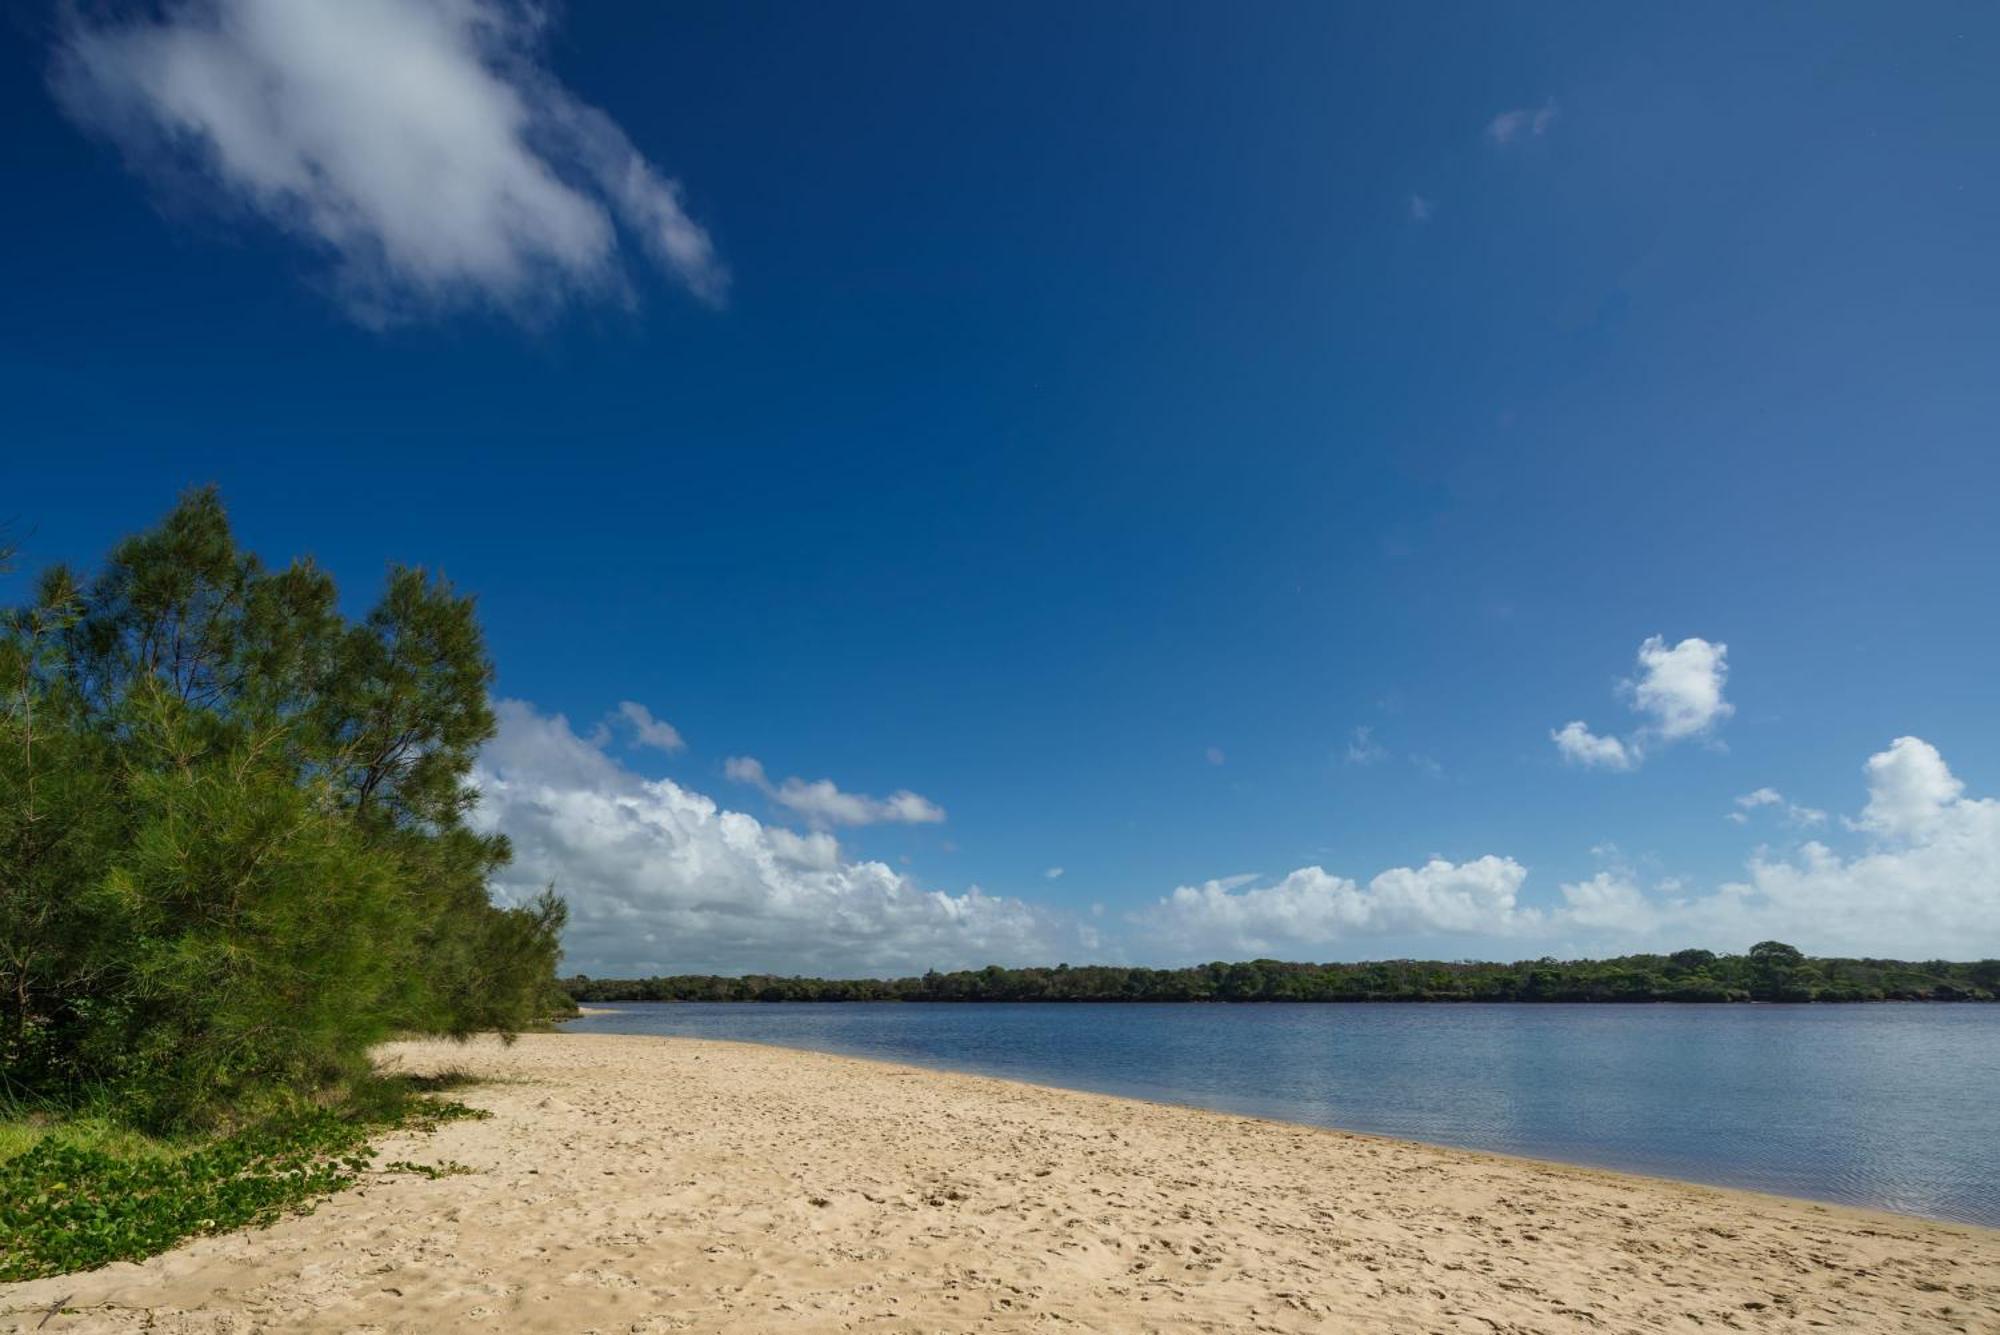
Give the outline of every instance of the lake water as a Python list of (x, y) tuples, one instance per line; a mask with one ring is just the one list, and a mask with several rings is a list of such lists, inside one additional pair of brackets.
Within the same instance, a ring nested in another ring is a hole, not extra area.
[(2000, 1005), (1676, 1006), (1250, 1004), (625, 1004), (566, 1026), (577, 1031), (734, 1039), (854, 1055), (1465, 1147), (1560, 1160), (2000, 1226)]

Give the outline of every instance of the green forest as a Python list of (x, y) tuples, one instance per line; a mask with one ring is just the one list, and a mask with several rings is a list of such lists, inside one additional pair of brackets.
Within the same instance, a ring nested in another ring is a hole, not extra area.
[(273, 568), (239, 546), (216, 492), (188, 492), (157, 527), (119, 542), (94, 573), (56, 565), (21, 579), (27, 596), (0, 614), (0, 1113), (99, 1116), (151, 1133), (182, 1133), (243, 1123), (369, 1080), (368, 1048), (393, 1034), (515, 1033), (568, 1004), (553, 983), (565, 908), (551, 893), (528, 905), (497, 906), (488, 882), (510, 856), (505, 838), (474, 827), (471, 763), (496, 726), (487, 698), (493, 675), (472, 600), (434, 572), (393, 565), (373, 606), (350, 618), (331, 577), (307, 558)]
[(1596, 960), (1540, 959), (1510, 963), (1393, 960), (1362, 963), (1219, 962), (1178, 969), (1109, 966), (999, 967), (892, 979), (825, 979), (767, 976), (676, 976), (629, 980), (569, 978), (562, 985), (577, 1002), (675, 1001), (1034, 1002), (1754, 1002), (1990, 1001), (2000, 997), (2000, 959), (1966, 963), (1808, 957), (1782, 942), (1767, 941), (1738, 956), (1697, 949)]

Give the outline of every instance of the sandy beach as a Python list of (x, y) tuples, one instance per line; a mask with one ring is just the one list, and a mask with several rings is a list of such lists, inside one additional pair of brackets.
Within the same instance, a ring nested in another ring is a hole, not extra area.
[(809, 1053), (679, 1039), (551, 1034), (501, 1045), (394, 1044), (381, 1059), (405, 1071), (469, 1070), (494, 1080), (462, 1095), (495, 1116), (384, 1142), (381, 1159), (463, 1164), (472, 1171), (436, 1179), (386, 1173), (267, 1230), (201, 1239), (146, 1262), (0, 1288), (0, 1329), (50, 1331), (957, 1331), (961, 1330), (1523, 1332), (1564, 1331), (2000, 1331), (2000, 1232)]

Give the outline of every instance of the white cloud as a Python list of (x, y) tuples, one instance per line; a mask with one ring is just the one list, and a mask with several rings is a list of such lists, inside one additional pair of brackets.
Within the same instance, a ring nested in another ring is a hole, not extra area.
[(1220, 747), (1208, 746), (1204, 754), (1207, 763), (1218, 766), (1223, 765), (1226, 759), (1225, 754)]
[(1053, 866), (1045, 870), (1043, 874), (1045, 878), (1051, 880), (1059, 879), (1065, 874), (1065, 869), (1061, 866)]
[(1587, 767), (1629, 770), (1637, 761), (1637, 757), (1618, 737), (1593, 735), (1583, 721), (1577, 720), (1551, 731), (1550, 735), (1565, 761)]
[(913, 792), (902, 789), (880, 803), (880, 819), (899, 823), (942, 823), (946, 818), (946, 813), (940, 806)]
[(1783, 807), (1787, 823), (1796, 826), (1818, 826), (1826, 823), (1827, 812), (1789, 802), (1777, 791), (1767, 786), (1762, 787), (1734, 799), (1739, 810), (1727, 814), (1727, 818), (1736, 824), (1748, 824), (1750, 811), (1765, 807)]
[(499, 733), (481, 754), (475, 778), (482, 795), (476, 821), (510, 836), (516, 856), (498, 885), (509, 898), (524, 898), (552, 880), (571, 905), (566, 967), (601, 975), (640, 975), (658, 972), (798, 972), (842, 977), (1075, 958), (1101, 953), (1094, 933), (1018, 899), (988, 895), (974, 887), (957, 894), (928, 890), (882, 862), (847, 859), (835, 838), (822, 830), (801, 834), (771, 826), (667, 780), (645, 781), (575, 732), (561, 715), (543, 715), (521, 701), (498, 703)]
[[(1599, 954), (1632, 949), (1671, 949), (1693, 944), (1740, 949), (1759, 939), (1784, 939), (1811, 952), (1913, 958), (1978, 958), (2000, 953), (2000, 801), (1970, 798), (1932, 744), (1904, 736), (1866, 762), (1869, 803), (1850, 827), (1875, 837), (1870, 846), (1846, 857), (1814, 838), (1786, 853), (1758, 852), (1742, 876), (1705, 895), (1691, 895), (1675, 882), (1643, 890), (1628, 871), (1605, 872), (1585, 883), (1564, 886), (1565, 908), (1552, 916), (1551, 929), (1573, 945)], [(1789, 802), (1774, 790), (1760, 789), (1737, 800), (1744, 809), (1784, 806), (1789, 823), (1802, 826), (1825, 824), (1825, 813)]]
[(161, 7), (100, 20), (71, 13), (58, 41), (50, 83), (73, 119), (117, 143), (135, 170), (172, 188), (175, 197), (260, 218), (330, 259), (334, 288), (352, 315), (370, 326), (469, 308), (493, 308), (528, 319), (578, 296), (629, 299), (620, 233), (701, 300), (720, 304), (729, 281), (708, 235), (683, 209), (679, 183), (661, 176), (615, 123), (561, 86), (539, 61), (546, 11), (526, 0), (171, 0)]
[[(1870, 804), (1855, 829), (1871, 829), (1883, 837), (1860, 852), (1845, 857), (1818, 840), (1808, 840), (1789, 853), (1758, 852), (1743, 875), (1704, 895), (1689, 895), (1673, 882), (1644, 891), (1630, 872), (1605, 872), (1585, 883), (1562, 886), (1566, 908), (1551, 916), (1551, 928), (1569, 949), (1605, 954), (1634, 950), (1669, 950), (1692, 944), (1740, 950), (1758, 939), (1783, 939), (1812, 953), (1905, 958), (1981, 958), (2000, 954), (2000, 801), (1966, 799), (1932, 746), (1906, 737), (1869, 761)], [(1914, 756), (1922, 772), (1913, 786), (1903, 764)]]
[(1498, 114), (1487, 124), (1486, 133), (1496, 144), (1504, 146), (1513, 142), (1525, 132), (1534, 137), (1540, 137), (1548, 131), (1556, 120), (1558, 112), (1555, 100), (1551, 98), (1538, 108), (1516, 108)]
[[(928, 889), (880, 861), (850, 859), (827, 829), (797, 832), (765, 823), (670, 781), (645, 781), (559, 716), (503, 700), (498, 734), (478, 760), (479, 825), (509, 834), (517, 856), (498, 882), (503, 895), (520, 899), (552, 880), (573, 905), (568, 967), (598, 974), (773, 971), (847, 975), (1087, 958), (1185, 962), (1221, 958), (1358, 958), (1391, 954), (1500, 958), (1615, 954), (1698, 945), (1734, 951), (1776, 937), (1815, 953), (1964, 958), (2000, 954), (2000, 801), (1970, 798), (1934, 747), (1903, 737), (1867, 762), (1868, 805), (1847, 826), (1865, 845), (1845, 855), (1812, 838), (1788, 851), (1760, 849), (1739, 877), (1700, 893), (1671, 878), (1646, 882), (1617, 858), (1591, 878), (1559, 885), (1548, 903), (1532, 903), (1527, 868), (1503, 855), (1391, 868), (1363, 882), (1311, 865), (1274, 880), (1240, 875), (1182, 887), (1124, 919), (1122, 934), (1100, 936), (1101, 914), (1072, 914), (969, 888), (957, 894)], [(1738, 810), (1794, 809), (1775, 789), (1745, 793)], [(763, 777), (762, 767), (742, 758), (729, 765), (737, 778)]]
[(900, 790), (883, 799), (840, 790), (831, 780), (806, 781), (790, 776), (780, 784), (773, 784), (759, 761), (751, 757), (731, 757), (725, 761), (725, 773), (730, 779), (756, 787), (770, 799), (795, 812), (817, 826), (840, 825), (859, 826), (881, 823), (942, 823), (947, 815), (942, 807), (909, 790)]
[[(1441, 860), (1382, 873), (1364, 886), (1313, 865), (1268, 884), (1244, 876), (1181, 888), (1131, 918), (1135, 942), (1180, 961), (1265, 955), (1286, 958), (1360, 958), (1384, 950), (1384, 941), (1410, 953), (1515, 958), (1541, 955), (1600, 956), (1698, 946), (1741, 951), (1760, 939), (1784, 939), (1812, 953), (1959, 959), (2000, 956), (2000, 800), (1969, 798), (1934, 746), (1905, 736), (1867, 762), (1868, 805), (1849, 828), (1874, 838), (1868, 846), (1846, 856), (1811, 838), (1788, 852), (1758, 851), (1741, 876), (1700, 894), (1674, 878), (1647, 884), (1620, 864), (1558, 887), (1559, 900), (1545, 908), (1521, 901), (1528, 873), (1513, 859), (1488, 855), (1460, 865)], [(1793, 825), (1824, 823), (1824, 815), (1763, 788), (1740, 799), (1744, 811), (1783, 805)]]
[(1727, 646), (1692, 636), (1669, 648), (1657, 634), (1643, 642), (1638, 653), (1641, 675), (1627, 684), (1635, 709), (1652, 717), (1651, 732), (1665, 742), (1708, 733), (1735, 711), (1722, 695), (1728, 672)]
[(1437, 858), (1417, 868), (1394, 868), (1379, 874), (1365, 886), (1315, 866), (1300, 869), (1269, 885), (1256, 885), (1254, 877), (1233, 877), (1180, 888), (1131, 918), (1140, 940), (1176, 959), (1241, 958), (1272, 955), (1291, 957), (1364, 938), (1396, 935), (1504, 933), (1534, 924), (1538, 914), (1519, 908), (1515, 899), (1527, 872), (1513, 859), (1487, 856), (1459, 865)]
[(761, 788), (768, 787), (769, 781), (761, 762), (751, 757), (730, 757), (725, 760), (724, 769), (726, 777), (735, 782), (750, 784)]
[(1388, 758), (1389, 752), (1373, 739), (1373, 730), (1371, 725), (1358, 725), (1353, 730), (1345, 754), (1346, 763), (1364, 766), (1371, 765)]
[(1926, 741), (1905, 735), (1894, 740), (1888, 750), (1871, 757), (1866, 767), (1870, 798), (1859, 822), (1862, 827), (1893, 838), (1921, 839), (1934, 834), (1959, 805), (1964, 786), (1950, 771), (1939, 752)]
[(683, 750), (686, 744), (679, 731), (666, 721), (655, 718), (643, 703), (624, 701), (618, 705), (618, 715), (632, 727), (634, 746), (647, 747), (671, 753)]
[(1560, 913), (1566, 926), (1573, 930), (1616, 932), (1629, 931), (1634, 923), (1648, 920), (1652, 911), (1642, 892), (1626, 872), (1600, 871), (1586, 881), (1561, 886), (1563, 904)]
[(1549, 734), (1566, 762), (1621, 771), (1636, 768), (1655, 745), (1664, 745), (1692, 737), (1709, 735), (1735, 711), (1723, 695), (1728, 673), (1727, 646), (1692, 636), (1670, 647), (1657, 634), (1642, 642), (1637, 655), (1638, 675), (1618, 684), (1631, 709), (1647, 720), (1624, 738), (1593, 733), (1584, 721), (1572, 721)]
[(1434, 202), (1418, 194), (1411, 194), (1408, 201), (1408, 211), (1412, 222), (1425, 223), (1431, 220), (1434, 215), (1435, 207)]

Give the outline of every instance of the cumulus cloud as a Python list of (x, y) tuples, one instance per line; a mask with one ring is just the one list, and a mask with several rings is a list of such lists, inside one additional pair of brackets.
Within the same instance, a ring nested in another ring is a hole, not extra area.
[(1725, 908), (1764, 936), (1786, 933), (1786, 939), (1817, 950), (1920, 958), (2000, 955), (2000, 800), (1967, 798), (1935, 749), (1919, 739), (1904, 737), (1868, 762), (1870, 801), (1857, 825), (1877, 836), (1866, 850), (1845, 858), (1815, 839), (1788, 856), (1754, 858), (1745, 880), (1718, 891), (1716, 908)]
[(808, 782), (792, 776), (774, 785), (760, 762), (752, 757), (730, 757), (725, 763), (725, 774), (731, 779), (757, 788), (774, 801), (818, 826), (844, 825), (859, 826), (881, 823), (940, 824), (947, 818), (943, 808), (910, 790), (899, 790), (885, 799), (843, 791), (828, 778)]
[(1594, 735), (1583, 721), (1574, 720), (1551, 732), (1550, 736), (1565, 761), (1583, 766), (1619, 770), (1629, 769), (1636, 761), (1636, 756), (1618, 737)]
[(668, 780), (646, 781), (571, 728), (567, 720), (511, 699), (498, 704), (499, 734), (482, 752), (474, 779), (482, 795), (476, 821), (511, 838), (516, 858), (499, 879), (501, 894), (519, 900), (552, 881), (572, 906), (566, 967), (602, 975), (641, 975), (659, 972), (789, 972), (851, 976), (1076, 958), (1098, 952), (1095, 935), (1020, 899), (989, 895), (974, 887), (959, 893), (929, 890), (882, 862), (851, 859), (825, 830), (801, 834), (760, 822)]
[[(1866, 762), (1867, 805), (1844, 826), (1859, 846), (1842, 853), (1815, 837), (1786, 850), (1760, 849), (1739, 877), (1700, 892), (1675, 879), (1647, 880), (1619, 862), (1533, 902), (1528, 869), (1511, 857), (1492, 855), (1390, 868), (1364, 881), (1311, 865), (1274, 879), (1242, 875), (1178, 887), (1101, 935), (1102, 912), (1072, 913), (970, 888), (955, 893), (930, 889), (880, 861), (852, 858), (825, 827), (799, 832), (767, 824), (668, 780), (648, 781), (626, 768), (600, 740), (578, 736), (566, 720), (518, 701), (500, 702), (498, 734), (479, 756), (479, 826), (508, 834), (517, 854), (497, 886), (506, 898), (523, 899), (551, 881), (572, 903), (568, 967), (599, 974), (776, 971), (849, 976), (1072, 959), (1136, 959), (1164, 963), (1264, 956), (1331, 959), (1399, 954), (1516, 958), (1663, 951), (1694, 945), (1739, 950), (1760, 939), (1782, 938), (1815, 953), (1932, 957), (2000, 955), (2000, 800), (1972, 797), (1929, 742), (1904, 736)], [(1740, 799), (1745, 812), (1794, 807), (1776, 789), (1757, 789)], [(738, 775), (763, 772), (739, 758)]]
[(1866, 767), (1870, 799), (1858, 823), (1863, 828), (1898, 839), (1921, 839), (1935, 834), (1959, 806), (1964, 785), (1950, 771), (1940, 753), (1931, 744), (1912, 736), (1897, 737), (1888, 750), (1871, 757)]
[(51, 87), (72, 119), (118, 144), (135, 170), (170, 189), (170, 197), (261, 219), (330, 260), (332, 287), (352, 315), (371, 326), (469, 308), (496, 309), (526, 319), (576, 298), (630, 299), (624, 241), (705, 302), (721, 303), (729, 280), (708, 233), (685, 212), (679, 183), (660, 174), (607, 115), (575, 98), (539, 59), (546, 10), (523, 0), (170, 0), (165, 5), (72, 8), (52, 61)]
[(655, 749), (670, 753), (684, 750), (686, 744), (678, 730), (665, 720), (655, 718), (647, 707), (637, 702), (623, 700), (618, 707), (618, 714), (631, 728), (633, 745)]
[[(1741, 877), (1704, 894), (1689, 894), (1678, 882), (1644, 887), (1630, 871), (1614, 870), (1563, 888), (1564, 908), (1552, 916), (1551, 927), (1568, 942), (1599, 952), (1719, 943), (1739, 949), (1759, 939), (1781, 938), (1816, 953), (1935, 958), (2000, 954), (2000, 800), (1969, 798), (1935, 747), (1919, 738), (1901, 737), (1865, 763), (1868, 803), (1849, 827), (1869, 837), (1868, 845), (1846, 856), (1814, 838), (1787, 852), (1759, 851)], [(1791, 804), (1773, 789), (1760, 789), (1737, 800), (1747, 809), (1784, 807), (1793, 825), (1824, 825), (1825, 813)]]
[(1784, 939), (1813, 953), (1913, 958), (1984, 957), (2000, 953), (2000, 800), (1967, 798), (1932, 746), (1916, 738), (1903, 738), (1868, 762), (1870, 802), (1853, 827), (1878, 836), (1869, 846), (1845, 856), (1814, 838), (1787, 852), (1759, 851), (1742, 876), (1706, 894), (1689, 894), (1676, 882), (1644, 888), (1630, 871), (1606, 871), (1585, 882), (1561, 887), (1566, 907), (1551, 916), (1551, 928), (1568, 947), (1598, 954), (1718, 943), (1738, 949), (1760, 939)]
[(1495, 144), (1503, 146), (1513, 143), (1525, 134), (1535, 138), (1546, 134), (1556, 120), (1558, 113), (1554, 98), (1549, 98), (1540, 108), (1518, 108), (1505, 111), (1495, 116), (1486, 126), (1486, 134)]
[(1642, 642), (1637, 654), (1638, 675), (1619, 683), (1619, 692), (1644, 722), (1625, 737), (1595, 734), (1583, 720), (1572, 721), (1549, 734), (1565, 762), (1591, 767), (1621, 770), (1636, 768), (1653, 747), (1710, 734), (1735, 711), (1723, 694), (1728, 675), (1727, 646), (1692, 636), (1670, 647), (1657, 634)]
[(1258, 885), (1254, 877), (1236, 877), (1181, 887), (1131, 919), (1141, 942), (1176, 959), (1239, 958), (1321, 951), (1370, 937), (1435, 934), (1504, 934), (1532, 924), (1539, 915), (1519, 907), (1516, 898), (1527, 870), (1512, 859), (1488, 855), (1460, 865), (1436, 858), (1419, 867), (1384, 870), (1365, 885), (1314, 866), (1301, 868), (1270, 884)]
[[(1970, 798), (1933, 745), (1904, 736), (1866, 762), (1867, 805), (1847, 826), (1869, 842), (1845, 855), (1814, 838), (1787, 850), (1759, 850), (1741, 876), (1701, 893), (1672, 878), (1647, 883), (1629, 867), (1613, 866), (1581, 881), (1560, 884), (1554, 901), (1543, 906), (1522, 901), (1528, 872), (1513, 859), (1489, 855), (1462, 864), (1441, 860), (1382, 873), (1364, 885), (1313, 865), (1269, 883), (1244, 876), (1183, 887), (1131, 917), (1135, 943), (1178, 960), (1245, 957), (1358, 958), (1380, 950), (1384, 941), (1417, 953), (1517, 958), (1546, 954), (1598, 956), (1699, 946), (1740, 951), (1759, 939), (1784, 939), (1813, 953), (1928, 958), (2000, 955), (2000, 800)], [(1824, 824), (1824, 814), (1787, 802), (1776, 790), (1760, 789), (1741, 798), (1745, 810), (1783, 807), (1794, 825)]]
[(1637, 655), (1641, 673), (1626, 685), (1635, 709), (1651, 717), (1650, 731), (1661, 740), (1672, 741), (1708, 733), (1735, 711), (1722, 695), (1728, 672), (1727, 646), (1692, 636), (1669, 648), (1657, 634), (1643, 642)]
[(1065, 868), (1061, 866), (1053, 866), (1046, 869), (1043, 874), (1045, 878), (1051, 880), (1060, 879), (1065, 873)]

